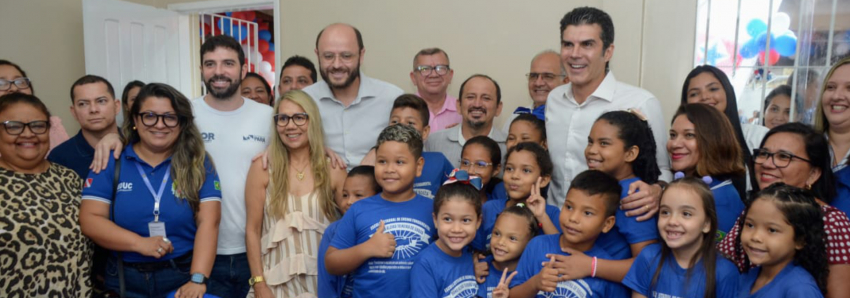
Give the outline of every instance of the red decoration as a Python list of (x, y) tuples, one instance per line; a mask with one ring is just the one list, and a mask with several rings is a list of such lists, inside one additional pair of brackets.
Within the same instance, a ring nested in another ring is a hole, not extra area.
[[(770, 49), (770, 51), (768, 55), (768, 65), (774, 65), (778, 62), (780, 58), (780, 54), (774, 49)], [(758, 58), (760, 62), (764, 62), (765, 56), (765, 51), (761, 51), (758, 56)]]
[(265, 53), (269, 51), (269, 46), (270, 46), (268, 42), (264, 40), (260, 39), (258, 41), (258, 51), (261, 53)]

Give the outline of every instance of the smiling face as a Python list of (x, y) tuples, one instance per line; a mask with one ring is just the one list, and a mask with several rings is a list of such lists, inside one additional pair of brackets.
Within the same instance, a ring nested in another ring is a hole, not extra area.
[(120, 102), (116, 100), (108, 91), (106, 84), (99, 82), (75, 86), (73, 92), (74, 95), (73, 104), (70, 108), (72, 114), (79, 123), (82, 129), (89, 132), (100, 133), (106, 130), (115, 128), (115, 118), (120, 109)]
[[(309, 127), (309, 120), (300, 126), (295, 123), (295, 119), (289, 119), (288, 123), (284, 126), (277, 125), (275, 126), (280, 138), (285, 146), (290, 150), (292, 150), (309, 147), (308, 131)], [(278, 114), (284, 114), (291, 117), (296, 114), (305, 113), (305, 111), (301, 106), (290, 100), (284, 100), (279, 104)]]
[(709, 105), (715, 108), (722, 113), (725, 111), (727, 103), (726, 92), (718, 79), (711, 72), (705, 71), (689, 80), (687, 92), (687, 103), (701, 103)]
[[(135, 115), (135, 121), (140, 140), (139, 144), (154, 152), (167, 151), (171, 151), (180, 134), (181, 126), (178, 121), (177, 127), (166, 127), (164, 117), (158, 117), (156, 124), (152, 126), (147, 126), (143, 124), (141, 116)], [(172, 115), (176, 116), (176, 112), (172, 106), (171, 101), (167, 98), (152, 96), (144, 99), (139, 109), (139, 113), (153, 113), (159, 115)]]
[[(11, 81), (23, 77), (23, 74), (14, 67), (10, 65), (0, 65), (0, 79)], [(11, 84), (10, 89), (0, 91), (0, 96), (11, 93), (17, 92), (32, 95), (32, 87), (23, 89), (18, 88), (15, 84)]]
[(803, 244), (795, 242), (795, 231), (783, 214), (777, 207), (772, 198), (757, 198), (752, 204), (747, 213), (740, 236), (742, 246), (752, 264), (776, 268), (782, 268), (793, 260), (796, 251), (803, 248)]
[(775, 127), (783, 124), (788, 123), (790, 115), (790, 106), (791, 98), (784, 94), (780, 94), (773, 97), (770, 102), (765, 112), (764, 121), (765, 127), (771, 129)]
[(319, 61), (320, 76), (324, 79), (332, 89), (345, 89), (351, 87), (358, 80), (360, 73), (360, 66), (366, 49), (359, 49), (356, 34), (352, 27), (340, 24), (335, 24), (324, 29), (319, 39), (316, 51)]
[(386, 141), (378, 146), (376, 151), (375, 174), (377, 182), (383, 189), (382, 196), (386, 199), (391, 201), (398, 200), (406, 200), (413, 197), (413, 182), (416, 177), (420, 176), (425, 161), (421, 158), (415, 158), (408, 145), (405, 143), (394, 141)]
[[(545, 104), (551, 90), (559, 86), (564, 84), (564, 77), (562, 76), (560, 56), (553, 52), (550, 53), (544, 53), (538, 56), (531, 62), (530, 73), (535, 73), (539, 75), (536, 79), (528, 78), (528, 88), (530, 97), (531, 97), (535, 107)], [(545, 78), (551, 74), (555, 77), (551, 79)]]
[[(18, 135), (9, 134), (4, 128), (0, 127), (0, 160), (18, 169), (31, 169), (40, 164), (44, 161), (49, 148), (49, 134), (46, 132), (38, 134), (33, 133), (31, 127), (25, 127), (22, 133)], [(0, 123), (7, 121), (18, 121), (24, 123), (29, 123), (33, 121), (48, 121), (48, 117), (42, 111), (31, 105), (26, 103), (17, 103), (9, 106), (0, 113)]]
[(658, 217), (657, 227), (660, 234), (665, 243), (678, 255), (688, 259), (694, 255), (699, 249), (706, 234), (711, 231), (711, 223), (707, 216), (703, 206), (702, 199), (692, 190), (682, 186), (676, 186), (666, 189), (662, 197)]
[(376, 192), (372, 187), (372, 178), (365, 175), (354, 175), (346, 178), (343, 188), (343, 194), (341, 200), (337, 202), (337, 203), (343, 214), (349, 209), (351, 205), (360, 200), (377, 194)]
[(826, 121), (828, 121), (830, 130), (839, 129), (850, 127), (850, 110), (847, 108), (850, 107), (850, 63), (839, 67), (833, 72), (831, 77), (826, 82), (822, 96), (823, 111), (825, 115)]
[[(471, 174), (481, 177), (482, 185), (487, 185), (493, 176), (499, 175), (500, 165), (492, 164), (491, 156), (489, 150), (484, 146), (480, 144), (468, 144), (462, 153), (460, 169), (465, 170)], [(490, 165), (482, 167), (477, 164), (480, 163), (486, 163)], [(464, 167), (464, 161), (468, 161), (469, 165)]]
[(637, 146), (632, 146), (629, 148), (625, 148), (625, 144), (619, 137), (620, 131), (618, 127), (603, 120), (598, 120), (594, 124), (588, 137), (588, 144), (584, 152), (587, 164), (590, 169), (598, 170), (610, 175), (618, 180), (623, 180), (634, 176), (631, 164), (638, 156), (639, 150)]
[[(507, 159), (505, 166), (504, 183), (508, 196), (512, 201), (524, 201), (530, 196), (532, 189), (537, 181), (541, 176), (541, 170), (536, 158), (532, 152), (523, 150), (512, 152)], [(542, 176), (540, 188), (545, 188), (551, 178), (547, 176)]]
[(495, 262), (518, 262), (520, 256), (531, 239), (532, 235), (529, 229), (529, 223), (527, 219), (518, 215), (510, 213), (502, 213), (497, 219), (493, 229), (490, 241), (490, 245)]
[(671, 169), (674, 171), (681, 171), (689, 175), (695, 171), (700, 155), (697, 143), (696, 131), (693, 123), (689, 121), (686, 115), (683, 114), (676, 117), (669, 132), (669, 136), (667, 144), (667, 150), (671, 159)]
[(510, 126), (508, 136), (506, 142), (506, 148), (509, 150), (519, 143), (526, 142), (531, 142), (540, 144), (542, 147), (546, 148), (547, 144), (543, 139), (542, 133), (531, 123), (527, 121), (514, 121)]
[(290, 65), (283, 70), (279, 87), (279, 94), (282, 94), (291, 90), (300, 90), (315, 83), (312, 79), (312, 71), (300, 65)]
[(218, 47), (214, 50), (203, 54), (201, 67), (203, 79), (207, 90), (212, 97), (218, 99), (228, 99), (236, 94), (240, 87), (242, 80), (247, 73), (247, 66), (241, 65), (237, 52), (231, 49), (224, 47)]
[(430, 66), (432, 70), (429, 74), (423, 75), (417, 70), (414, 69), (410, 74), (412, 82), (416, 85), (419, 94), (430, 94), (437, 95), (446, 93), (448, 86), (451, 82), (453, 77), (453, 70), (449, 69), (445, 75), (439, 75), (434, 68), (439, 65), (445, 66), (449, 66), (449, 61), (445, 54), (441, 53), (437, 53), (432, 55), (421, 55), (416, 58), (415, 68), (419, 66)]
[(461, 93), (461, 97), (457, 102), (457, 108), (463, 119), (462, 125), (466, 127), (477, 129), (492, 127), (493, 119), (501, 113), (502, 103), (497, 101), (496, 85), (488, 79), (483, 77), (473, 77), (464, 85)]
[(590, 249), (593, 245), (599, 234), (608, 232), (613, 226), (615, 222), (615, 216), (606, 216), (606, 205), (602, 194), (590, 196), (583, 190), (573, 188), (568, 191), (564, 205), (561, 210), (559, 220), (562, 233), (560, 241), (562, 246), (566, 246), (583, 251)]
[(563, 32), (561, 44), (561, 55), (562, 63), (566, 68), (569, 79), (575, 88), (586, 88), (591, 87), (595, 89), (604, 79), (606, 64), (613, 55), (614, 47), (612, 43), (606, 50), (601, 39), (602, 28), (597, 24), (583, 24), (581, 25), (568, 25)]
[(419, 112), (415, 109), (408, 107), (401, 107), (392, 110), (390, 116), (389, 125), (401, 124), (409, 126), (415, 129), (422, 136), (423, 143), (426, 141), (430, 131), (430, 126), (425, 126), (422, 118)]
[(472, 203), (463, 198), (451, 197), (444, 201), (437, 211), (433, 215), (434, 224), (438, 234), (437, 244), (440, 249), (447, 254), (456, 257), (460, 257), (464, 248), (474, 239), (476, 231), (480, 225), (481, 221)]
[[(820, 177), (821, 171), (805, 161), (793, 157), (787, 167), (780, 168), (775, 165), (776, 154), (773, 157), (761, 163), (754, 163), (755, 176), (760, 189), (766, 189), (769, 185), (780, 182), (800, 188), (805, 188), (814, 184)], [(810, 160), (805, 148), (805, 141), (802, 136), (794, 133), (784, 132), (780, 132), (769, 136), (765, 141), (761, 149), (773, 153), (787, 153)]]
[(263, 83), (258, 78), (254, 77), (247, 77), (242, 81), (241, 88), (241, 94), (242, 96), (253, 100), (257, 102), (265, 105), (269, 105), (270, 100), (271, 96)]

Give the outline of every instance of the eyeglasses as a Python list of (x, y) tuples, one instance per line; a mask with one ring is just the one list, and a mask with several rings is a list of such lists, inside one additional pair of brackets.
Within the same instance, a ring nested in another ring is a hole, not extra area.
[(0, 91), (5, 91), (10, 89), (13, 84), (19, 89), (28, 89), (30, 86), (30, 81), (28, 78), (22, 77), (21, 78), (17, 78), (13, 80), (10, 80), (0, 79)]
[(437, 74), (441, 76), (447, 74), (450, 69), (451, 68), (447, 65), (438, 65), (431, 67), (433, 66), (424, 65), (420, 65), (416, 67), (415, 66), (415, 70), (419, 72), (421, 75), (425, 76), (430, 75), (432, 71), (436, 71)]
[(564, 77), (564, 75), (555, 74), (551, 73), (536, 73), (532, 72), (527, 74), (526, 75), (529, 81), (535, 81), (539, 78), (541, 77), (546, 81), (552, 81), (556, 79), (557, 78)]
[(757, 164), (762, 164), (766, 162), (769, 158), (772, 158), (774, 165), (778, 168), (784, 168), (790, 165), (793, 159), (798, 159), (806, 162), (811, 164), (810, 160), (800, 157), (790, 153), (784, 152), (770, 152), (764, 149), (753, 149), (754, 162)]
[(461, 162), (461, 168), (474, 169), (483, 170), (493, 165), (493, 163), (486, 162), (482, 161), (476, 161), (474, 162), (466, 159), (462, 159)]
[(309, 119), (309, 115), (306, 113), (296, 113), (292, 115), (278, 114), (274, 115), (274, 120), (277, 126), (281, 127), (285, 127), (289, 124), (290, 120), (297, 126), (301, 126), (305, 124)]
[(166, 127), (171, 128), (178, 126), (180, 121), (180, 117), (176, 115), (172, 114), (156, 114), (152, 112), (143, 112), (138, 114), (140, 116), (142, 124), (148, 127), (152, 127), (156, 125), (162, 118), (162, 121)]
[(42, 134), (46, 133), (50, 125), (48, 121), (39, 120), (37, 121), (32, 121), (28, 123), (17, 121), (8, 121), (2, 122), (5, 128), (6, 133), (10, 135), (19, 135), (23, 133), (25, 127), (29, 127), (30, 131), (35, 134)]
[(354, 53), (348, 52), (343, 52), (338, 54), (330, 52), (326, 52), (321, 55), (321, 59), (327, 63), (329, 63), (336, 59), (338, 57), (342, 62), (347, 63), (351, 62), (355, 59), (356, 55)]

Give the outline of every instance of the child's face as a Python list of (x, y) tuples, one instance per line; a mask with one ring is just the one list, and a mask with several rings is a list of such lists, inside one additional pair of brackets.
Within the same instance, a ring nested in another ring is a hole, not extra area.
[(546, 148), (546, 142), (543, 141), (541, 132), (535, 128), (533, 124), (527, 121), (515, 121), (510, 125), (508, 137), (506, 143), (506, 148), (509, 149), (522, 142), (530, 142), (537, 143)]
[(383, 192), (391, 196), (402, 194), (409, 191), (412, 192), (413, 180), (420, 175), (424, 162), (422, 158), (415, 158), (410, 150), (409, 146), (405, 143), (393, 141), (387, 141), (380, 145), (376, 151), (375, 174), (377, 182), (383, 189)]
[(803, 245), (795, 241), (795, 229), (790, 225), (771, 199), (757, 198), (752, 204), (746, 216), (740, 237), (743, 248), (751, 263), (762, 266), (783, 266), (792, 260), (797, 250), (803, 249)]
[(531, 232), (529, 229), (529, 223), (527, 219), (515, 214), (509, 213), (502, 213), (498, 218), (494, 226), (491, 237), (490, 245), (494, 259), (499, 262), (513, 261), (518, 260), (531, 238)]
[(562, 234), (561, 241), (572, 245), (575, 248), (583, 248), (590, 249), (593, 245), (600, 233), (608, 232), (615, 223), (615, 216), (606, 216), (606, 206), (602, 194), (590, 196), (583, 190), (577, 189), (569, 190), (563, 207), (560, 213), (559, 221), (561, 226)]
[(688, 120), (686, 115), (680, 115), (675, 118), (669, 133), (668, 141), (666, 147), (671, 159), (671, 169), (674, 171), (681, 171), (687, 174), (692, 174), (696, 167), (700, 155), (697, 143), (696, 131), (693, 123)]
[(468, 171), (470, 173), (481, 177), (482, 185), (487, 185), (492, 177), (498, 174), (500, 165), (494, 165), (492, 162), (489, 151), (482, 145), (478, 144), (469, 144), (462, 153), (460, 169)]
[(422, 137), (424, 143), (427, 139), (430, 129), (429, 127), (424, 125), (424, 121), (418, 111), (412, 108), (406, 107), (392, 109), (389, 122), (390, 125), (400, 124), (409, 126), (415, 129)]
[(464, 247), (471, 243), (480, 224), (481, 220), (472, 204), (464, 199), (452, 197), (446, 200), (434, 215), (434, 223), (439, 237), (437, 241), (441, 250), (448, 254), (456, 257), (461, 255)]
[(618, 127), (612, 125), (606, 121), (602, 120), (594, 123), (588, 137), (588, 144), (584, 152), (587, 164), (589, 169), (595, 169), (610, 175), (618, 180), (622, 180), (634, 175), (630, 163), (635, 160), (639, 152), (638, 146), (633, 146), (626, 150), (625, 144), (618, 136), (620, 131)]
[(362, 199), (375, 195), (376, 193), (374, 189), (372, 189), (372, 178), (364, 175), (354, 175), (356, 176), (347, 177), (344, 183), (341, 201), (336, 202), (344, 214), (350, 207), (354, 203)]
[(658, 220), (657, 224), (659, 233), (665, 242), (672, 250), (685, 252), (688, 255), (692, 255), (699, 249), (702, 244), (704, 234), (709, 233), (711, 229), (710, 222), (707, 218), (701, 198), (693, 191), (687, 188), (675, 186), (667, 189), (661, 199), (660, 209), (658, 215)]
[[(516, 200), (523, 200), (528, 198), (539, 177), (541, 177), (541, 170), (533, 153), (525, 150), (513, 152), (506, 161), (504, 177), (504, 184), (509, 198)], [(543, 188), (548, 184), (550, 177), (543, 175), (541, 183), (538, 187)]]

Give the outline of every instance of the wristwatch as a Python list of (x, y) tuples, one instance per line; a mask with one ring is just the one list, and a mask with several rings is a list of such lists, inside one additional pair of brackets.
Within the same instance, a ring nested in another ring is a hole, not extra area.
[(204, 274), (200, 273), (193, 273), (191, 276), (191, 277), (190, 281), (197, 284), (201, 284), (206, 285), (208, 279)]
[(252, 286), (258, 283), (264, 282), (264, 280), (263, 276), (253, 276), (255, 277), (251, 277), (248, 282), (249, 282), (249, 285)]

